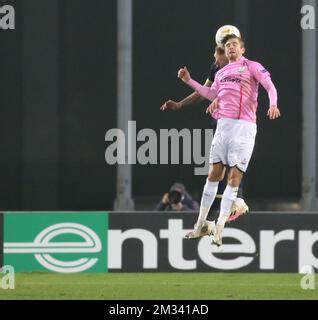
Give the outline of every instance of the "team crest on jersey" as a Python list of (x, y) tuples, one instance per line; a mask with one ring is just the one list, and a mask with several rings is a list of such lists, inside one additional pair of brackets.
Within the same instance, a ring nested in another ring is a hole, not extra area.
[(238, 70), (239, 73), (244, 73), (246, 70), (246, 66), (241, 66)]

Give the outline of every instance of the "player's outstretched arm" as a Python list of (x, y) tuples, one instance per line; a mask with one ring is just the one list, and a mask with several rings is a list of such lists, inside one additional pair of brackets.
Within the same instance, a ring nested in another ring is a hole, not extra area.
[(186, 67), (183, 68), (181, 68), (178, 72), (178, 76), (181, 80), (187, 84), (195, 90), (202, 96), (207, 99), (211, 101), (215, 98), (217, 94), (217, 90), (215, 88), (214, 83), (211, 88), (207, 87), (208, 86), (203, 86), (191, 78), (190, 74)]
[(268, 115), (270, 119), (273, 120), (279, 117), (280, 117), (280, 111), (276, 105), (272, 105), (274, 106), (270, 106), (267, 113), (267, 117)]
[[(198, 92), (194, 91), (196, 92), (194, 92), (179, 102), (182, 108), (183, 107), (191, 105), (197, 104), (205, 100), (205, 98), (201, 96)], [(205, 86), (210, 88), (213, 82), (208, 79), (207, 79), (204, 85)]]
[(281, 116), (280, 111), (277, 106), (277, 91), (273, 83), (270, 78), (270, 77), (267, 78), (262, 80), (261, 83), (262, 85), (266, 90), (267, 91), (270, 103), (270, 106), (268, 110), (267, 115), (269, 118), (269, 119), (273, 120)]
[[(186, 106), (193, 105), (197, 104), (206, 99), (199, 94), (200, 93), (194, 92), (193, 93), (189, 95), (185, 98), (182, 100), (177, 102), (172, 100), (167, 100), (159, 109), (163, 111), (168, 109), (175, 110), (179, 110)], [(211, 82), (210, 80), (207, 80), (205, 84), (205, 86), (206, 86), (210, 87), (212, 83)]]
[(267, 91), (270, 103), (270, 106), (268, 110), (267, 115), (272, 120), (276, 119), (277, 118), (281, 116), (280, 111), (277, 106), (277, 91), (271, 79), (269, 72), (260, 64), (256, 62), (254, 62), (250, 65), (250, 69), (253, 75), (261, 84), (265, 89)]

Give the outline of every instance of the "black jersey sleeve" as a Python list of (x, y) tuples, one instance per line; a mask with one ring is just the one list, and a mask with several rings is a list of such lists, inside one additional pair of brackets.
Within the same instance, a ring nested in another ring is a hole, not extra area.
[(210, 72), (208, 78), (211, 82), (214, 82), (215, 76), (215, 75), (220, 69), (218, 65), (214, 63), (213, 63), (210, 68)]

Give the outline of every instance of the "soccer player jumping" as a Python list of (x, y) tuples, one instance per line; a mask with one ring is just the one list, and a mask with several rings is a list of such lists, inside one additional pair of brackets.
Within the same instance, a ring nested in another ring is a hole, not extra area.
[[(228, 60), (226, 56), (223, 47), (216, 46), (215, 49), (214, 56), (215, 60), (210, 69), (209, 75), (204, 85), (209, 87), (213, 84), (215, 77), (216, 73), (223, 67), (228, 64)], [(196, 91), (182, 100), (177, 102), (170, 100), (166, 101), (160, 108), (162, 111), (170, 109), (173, 110), (179, 110), (189, 105), (193, 105), (197, 103), (201, 102), (206, 99), (200, 95)], [(240, 216), (248, 212), (249, 209), (243, 198), (243, 192), (242, 181), (239, 187), (237, 198), (233, 205), (231, 209), (231, 214), (228, 219), (228, 222), (235, 220)], [(214, 202), (211, 207), (215, 210), (219, 210), (220, 202), (222, 195), (227, 183), (227, 175), (226, 173), (224, 179), (219, 183), (216, 197), (218, 201)], [(209, 228), (210, 221), (208, 219), (203, 227), (200, 234), (196, 234), (196, 237), (193, 237), (193, 232), (187, 233), (186, 238), (190, 239), (194, 239), (206, 235), (210, 235), (211, 231), (211, 228)], [(213, 110), (217, 108), (217, 99), (215, 99), (213, 104), (212, 104), (207, 108), (206, 113), (209, 113), (211, 116), (211, 127), (213, 128), (213, 132), (215, 132), (217, 125), (217, 120), (213, 116)], [(218, 30), (221, 30), (225, 27), (222, 27)]]
[(232, 203), (236, 200), (238, 188), (249, 163), (253, 151), (257, 129), (256, 124), (256, 114), (259, 82), (266, 90), (269, 97), (270, 104), (267, 114), (271, 120), (280, 117), (280, 112), (277, 106), (277, 91), (271, 80), (270, 74), (262, 65), (257, 62), (244, 58), (245, 48), (243, 40), (231, 33), (223, 38), (224, 50), (230, 63), (217, 72), (212, 87), (203, 86), (191, 78), (190, 74), (186, 67), (182, 68), (178, 71), (178, 77), (204, 97), (211, 101), (218, 97), (218, 103), (214, 115), (218, 122), (217, 129), (213, 138), (210, 151), (210, 169), (202, 195), (199, 216), (192, 232), (192, 238), (197, 238), (206, 223), (206, 219), (210, 208), (216, 196), (219, 182), (224, 178), (225, 166), (229, 166), (228, 182), (221, 201), (220, 213), (217, 222), (209, 222), (207, 227), (211, 230), (212, 242), (219, 246), (222, 244), (221, 234), (225, 224), (231, 212)]

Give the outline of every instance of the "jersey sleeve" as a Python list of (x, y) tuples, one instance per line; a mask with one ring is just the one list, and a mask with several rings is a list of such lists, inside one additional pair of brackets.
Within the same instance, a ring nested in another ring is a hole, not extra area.
[(260, 63), (256, 62), (253, 62), (249, 65), (249, 69), (252, 75), (265, 89), (267, 91), (270, 102), (270, 105), (277, 105), (277, 91), (271, 79), (271, 75), (270, 74)]
[(196, 81), (192, 79), (190, 79), (187, 83), (187, 84), (200, 94), (203, 97), (211, 101), (212, 101), (216, 98), (217, 94), (217, 85), (216, 81), (214, 81), (211, 87), (203, 86), (199, 83)]
[(268, 70), (266, 70), (260, 63), (253, 61), (252, 63), (250, 60), (249, 66), (248, 66), (250, 71), (257, 81), (261, 83), (262, 81), (271, 77), (271, 75)]
[(210, 70), (208, 78), (209, 81), (214, 82), (216, 73), (218, 72), (220, 68), (214, 63), (213, 63), (210, 68)]

